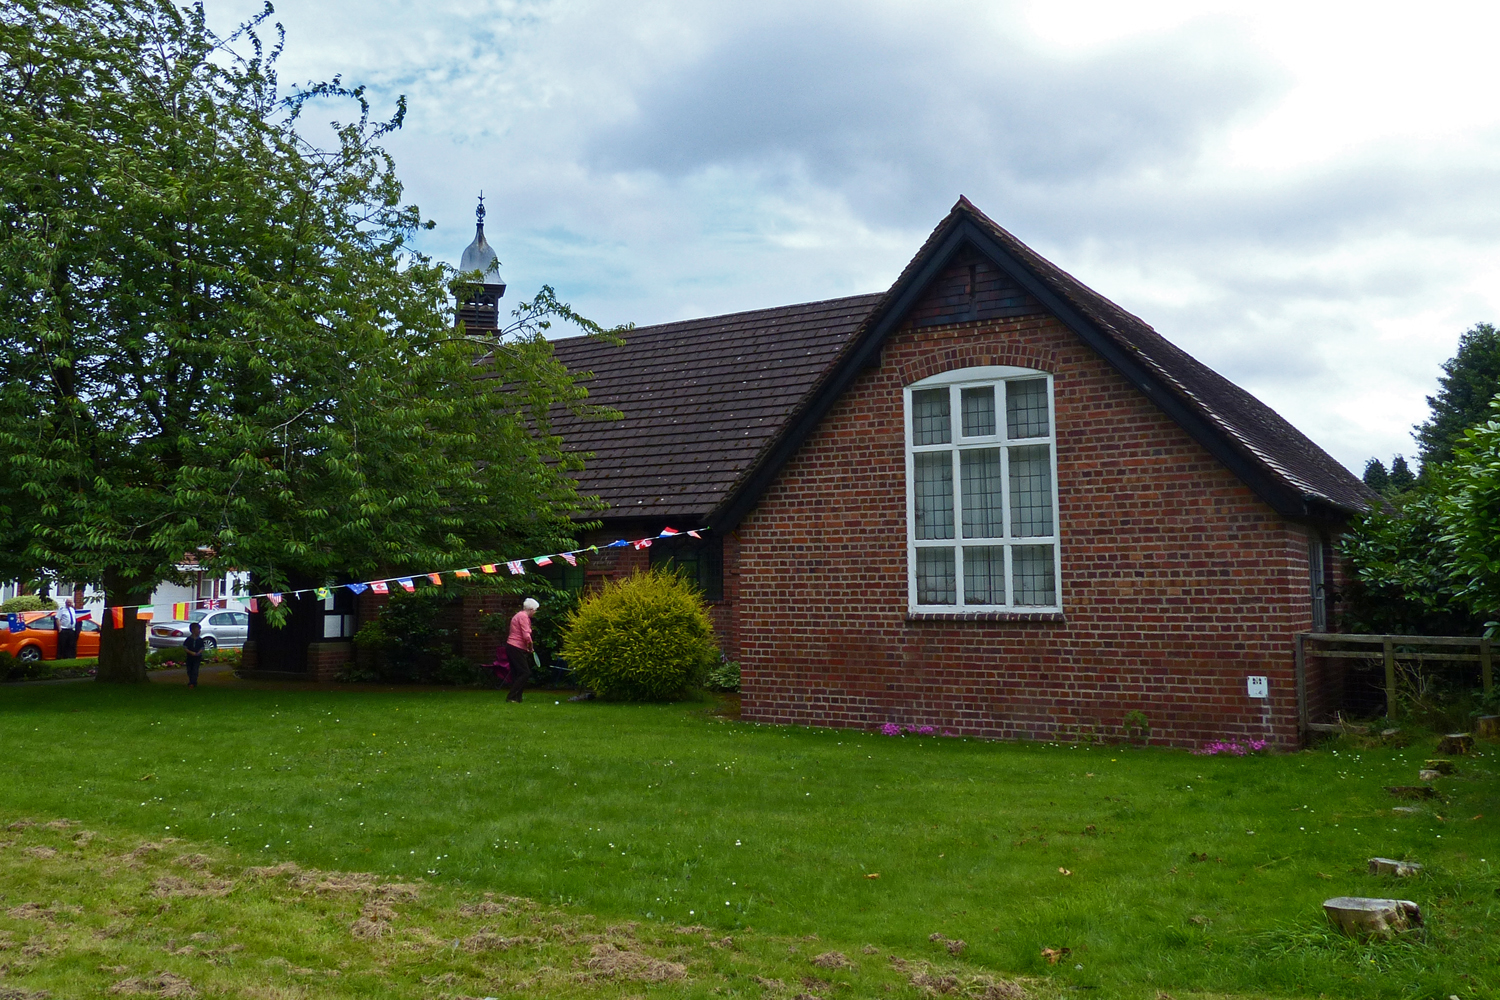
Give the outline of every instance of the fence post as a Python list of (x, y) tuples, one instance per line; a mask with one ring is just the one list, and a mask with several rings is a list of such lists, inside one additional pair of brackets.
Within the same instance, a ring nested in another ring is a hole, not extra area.
[(1491, 639), (1487, 637), (1481, 639), (1480, 650), (1480, 656), (1483, 690), (1486, 696), (1491, 695), (1493, 688), (1493, 675), (1492, 668)]
[(1394, 644), (1390, 636), (1383, 639), (1383, 648), (1387, 709), (1387, 719), (1396, 717), (1397, 695)]
[(1298, 718), (1299, 740), (1305, 741), (1308, 730), (1309, 713), (1307, 703), (1305, 634), (1298, 633), (1295, 640), (1295, 678)]

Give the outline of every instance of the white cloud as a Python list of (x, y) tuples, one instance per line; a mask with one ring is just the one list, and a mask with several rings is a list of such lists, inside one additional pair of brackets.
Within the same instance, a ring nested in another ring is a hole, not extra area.
[[(303, 0), (277, 14), (289, 29), (283, 81), (332, 77), (369, 84), (379, 101), (409, 95), (408, 125), (391, 143), (412, 198), (440, 223), (424, 245), (451, 260), (469, 240), (474, 192), (487, 191), (489, 232), (517, 294), (546, 281), (600, 320), (647, 322), (883, 289), (961, 192), (1035, 248), (1264, 399), (1356, 471), (1367, 456), (1413, 450), (1407, 434), (1463, 328), (1500, 315), (1500, 105), (1490, 100), (1491, 58), (1500, 7), (1452, 4), (1421, 13), (1370, 6), (1160, 0), (1144, 4), (1030, 0), (1013, 3), (646, 3), (372, 0), (359, 6)], [(259, 0), (210, 0), (210, 16), (222, 25), (255, 9)]]

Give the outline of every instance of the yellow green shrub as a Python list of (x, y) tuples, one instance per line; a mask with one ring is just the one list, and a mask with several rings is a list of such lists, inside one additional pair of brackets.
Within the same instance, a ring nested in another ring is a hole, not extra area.
[(607, 699), (636, 701), (673, 699), (700, 683), (708, 668), (717, 661), (717, 646), (707, 608), (699, 591), (678, 574), (654, 570), (607, 583), (599, 591), (589, 594), (567, 620), (562, 652), (580, 685)]

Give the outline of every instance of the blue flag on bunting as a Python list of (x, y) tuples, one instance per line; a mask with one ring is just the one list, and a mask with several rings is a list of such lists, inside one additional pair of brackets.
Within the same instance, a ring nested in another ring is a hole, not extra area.
[(351, 583), (346, 585), (348, 589), (357, 595), (362, 593), (368, 589), (368, 585), (364, 583)]

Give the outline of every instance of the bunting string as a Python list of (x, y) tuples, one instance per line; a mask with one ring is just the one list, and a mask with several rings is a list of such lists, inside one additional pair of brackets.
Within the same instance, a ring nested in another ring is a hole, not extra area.
[[(579, 557), (598, 553), (602, 550), (629, 547), (638, 550), (649, 549), (655, 541), (681, 535), (699, 539), (710, 529), (706, 527), (682, 531), (665, 526), (657, 535), (631, 540), (618, 540), (602, 545), (591, 545), (578, 549), (508, 561), (447, 570), (440, 570), (330, 586), (320, 586), (285, 592), (267, 592), (240, 596), (247, 602), (249, 613), (260, 613), (260, 600), (266, 600), (278, 607), (285, 599), (310, 594), (326, 600), (338, 589), (347, 589), (357, 595), (368, 590), (376, 594), (389, 594), (393, 584), (410, 593), (415, 591), (415, 580), (422, 577), (432, 586), (443, 586), (445, 574), (461, 580), (472, 578), (474, 571), (488, 576), (500, 573), (502, 566), (512, 577), (525, 575), (528, 561), (538, 568), (550, 566), (559, 558), (571, 567), (577, 567)], [(112, 616), (115, 628), (123, 627), (124, 613), (169, 606), (163, 603), (104, 607)], [(170, 602), (175, 619), (186, 619), (189, 603), (194, 606), (212, 604), (225, 598), (192, 602)]]

